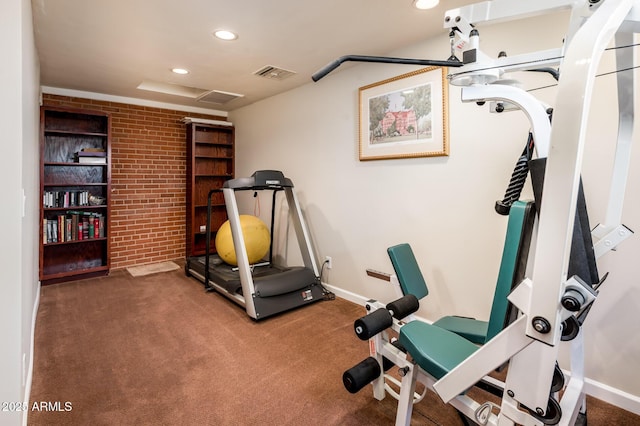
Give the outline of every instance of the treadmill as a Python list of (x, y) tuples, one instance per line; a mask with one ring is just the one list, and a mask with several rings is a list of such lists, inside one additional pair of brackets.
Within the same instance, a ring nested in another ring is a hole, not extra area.
[[(261, 170), (254, 173), (251, 177), (227, 180), (221, 189), (214, 189), (209, 192), (206, 229), (207, 238), (205, 256), (188, 257), (185, 269), (186, 274), (202, 281), (207, 291), (216, 291), (243, 307), (251, 318), (258, 320), (324, 299), (324, 289), (321, 284), (318, 265), (310, 242), (309, 233), (291, 180), (285, 177), (281, 171), (269, 170)], [(272, 191), (271, 228), (271, 244), (268, 254), (268, 258), (253, 265), (249, 264), (247, 256), (236, 197), (236, 191)], [(304, 265), (291, 267), (278, 265), (273, 262), (274, 221), (276, 201), (278, 193), (284, 193), (289, 209), (289, 217), (293, 224)], [(211, 253), (211, 215), (212, 195), (218, 192), (223, 193), (238, 265), (237, 267), (226, 264), (217, 254)]]

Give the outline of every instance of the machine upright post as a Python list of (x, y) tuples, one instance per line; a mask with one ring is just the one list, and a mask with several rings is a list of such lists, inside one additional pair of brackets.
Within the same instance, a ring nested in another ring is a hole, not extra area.
[(223, 188), (223, 192), (229, 220), (234, 245), (241, 285), (245, 303), (245, 308), (248, 315), (252, 318), (257, 319), (255, 307), (253, 300), (253, 296), (255, 292), (254, 288), (243, 234), (239, 218), (239, 212), (233, 188)]
[(316, 277), (320, 277), (320, 274), (313, 248), (311, 244), (310, 234), (303, 216), (296, 194), (291, 187), (284, 188), (290, 212), (292, 216), (294, 226), (303, 261), (305, 266), (313, 271)]

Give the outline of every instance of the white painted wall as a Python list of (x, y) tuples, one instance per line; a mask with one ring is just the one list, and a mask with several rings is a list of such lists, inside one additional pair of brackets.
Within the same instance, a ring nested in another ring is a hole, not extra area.
[[(39, 186), (40, 173), (39, 150), (39, 103), (40, 73), (39, 62), (35, 46), (31, 4), (31, 0), (21, 0), (22, 12), (21, 16), (22, 26), (22, 149), (22, 187), (25, 193), (24, 206), (24, 215), (22, 219), (21, 286), (22, 293), (21, 308), (21, 341), (22, 367), (20, 372), (23, 377), (21, 392), (26, 401), (30, 394), (33, 367), (34, 337), (36, 316), (39, 297), (39, 247), (38, 240), (41, 223), (39, 212), (41, 200)], [(23, 424), (26, 424), (26, 414), (23, 418)]]
[[(0, 162), (0, 198), (4, 207), (0, 210), (0, 267), (1, 273), (0, 298), (0, 333), (3, 343), (0, 347), (0, 401), (19, 403), (27, 400), (30, 386), (30, 366), (32, 362), (32, 334), (38, 284), (37, 241), (38, 229), (38, 177), (38, 103), (39, 69), (34, 43), (30, 0), (11, 0), (0, 3), (0, 49), (3, 53), (3, 65), (0, 69)], [(17, 425), (23, 422), (23, 413), (18, 411), (0, 411), (0, 425)], [(23, 188), (26, 200), (23, 216)]]
[[(432, 320), (449, 313), (488, 319), (507, 220), (493, 212), (494, 201), (502, 197), (515, 163), (527, 139), (528, 123), (521, 113), (489, 114), (487, 108), (459, 102), (459, 89), (451, 86), (449, 107), (451, 144), (450, 157), (359, 162), (358, 157), (358, 88), (415, 69), (408, 66), (372, 64), (348, 65), (317, 82), (229, 113), (236, 127), (236, 176), (247, 176), (259, 169), (280, 169), (295, 182), (320, 260), (329, 254), (333, 259), (333, 269), (325, 272), (324, 281), (345, 291), (388, 302), (395, 296), (387, 283), (367, 277), (365, 268), (391, 271), (385, 248), (406, 241), (413, 247), (431, 291), (418, 314)], [(612, 272), (586, 324), (587, 377), (612, 387), (614, 393), (625, 393), (633, 411), (640, 411), (640, 383), (635, 372), (640, 371), (640, 344), (631, 325), (636, 323), (640, 296), (637, 283), (640, 240), (636, 237), (602, 259), (600, 272)], [(616, 131), (616, 105), (610, 101), (615, 89), (615, 77), (609, 76), (597, 80), (583, 172), (592, 225), (603, 219)], [(561, 46), (565, 26), (565, 14), (480, 28), (483, 50), (494, 57), (501, 50), (515, 54)], [(639, 146), (634, 153), (623, 223), (633, 229), (640, 229)], [(443, 36), (390, 54), (394, 55), (441, 59), (449, 56), (449, 43), (443, 30)], [(547, 75), (529, 74), (522, 76), (528, 89), (554, 83)], [(553, 106), (555, 88), (533, 92)], [(608, 51), (604, 59), (606, 69), (613, 54)], [(532, 194), (528, 187), (525, 196)], [(605, 399), (612, 395), (598, 395)]]

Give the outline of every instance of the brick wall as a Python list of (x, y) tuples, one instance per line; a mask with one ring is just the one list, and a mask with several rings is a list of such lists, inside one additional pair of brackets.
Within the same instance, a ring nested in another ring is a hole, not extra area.
[(214, 116), (111, 102), (45, 94), (43, 100), (45, 105), (89, 109), (110, 112), (112, 118), (111, 141), (112, 154), (111, 243), (111, 269), (185, 258), (186, 179), (186, 135), (185, 126), (180, 120), (186, 116), (222, 120), (226, 117)]

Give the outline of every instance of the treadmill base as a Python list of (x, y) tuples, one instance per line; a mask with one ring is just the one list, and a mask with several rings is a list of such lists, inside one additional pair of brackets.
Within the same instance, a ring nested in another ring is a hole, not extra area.
[[(258, 320), (319, 301), (324, 299), (323, 289), (310, 269), (304, 267), (282, 268), (275, 266), (265, 266), (267, 267), (256, 268), (253, 276), (257, 293), (252, 294), (255, 315), (254, 319)], [(232, 267), (220, 261), (216, 254), (210, 257), (209, 276), (209, 286), (213, 289), (246, 309), (246, 302), (243, 294), (238, 272), (234, 271)], [(188, 258), (185, 267), (186, 275), (195, 277), (204, 284), (205, 280), (204, 256)]]

